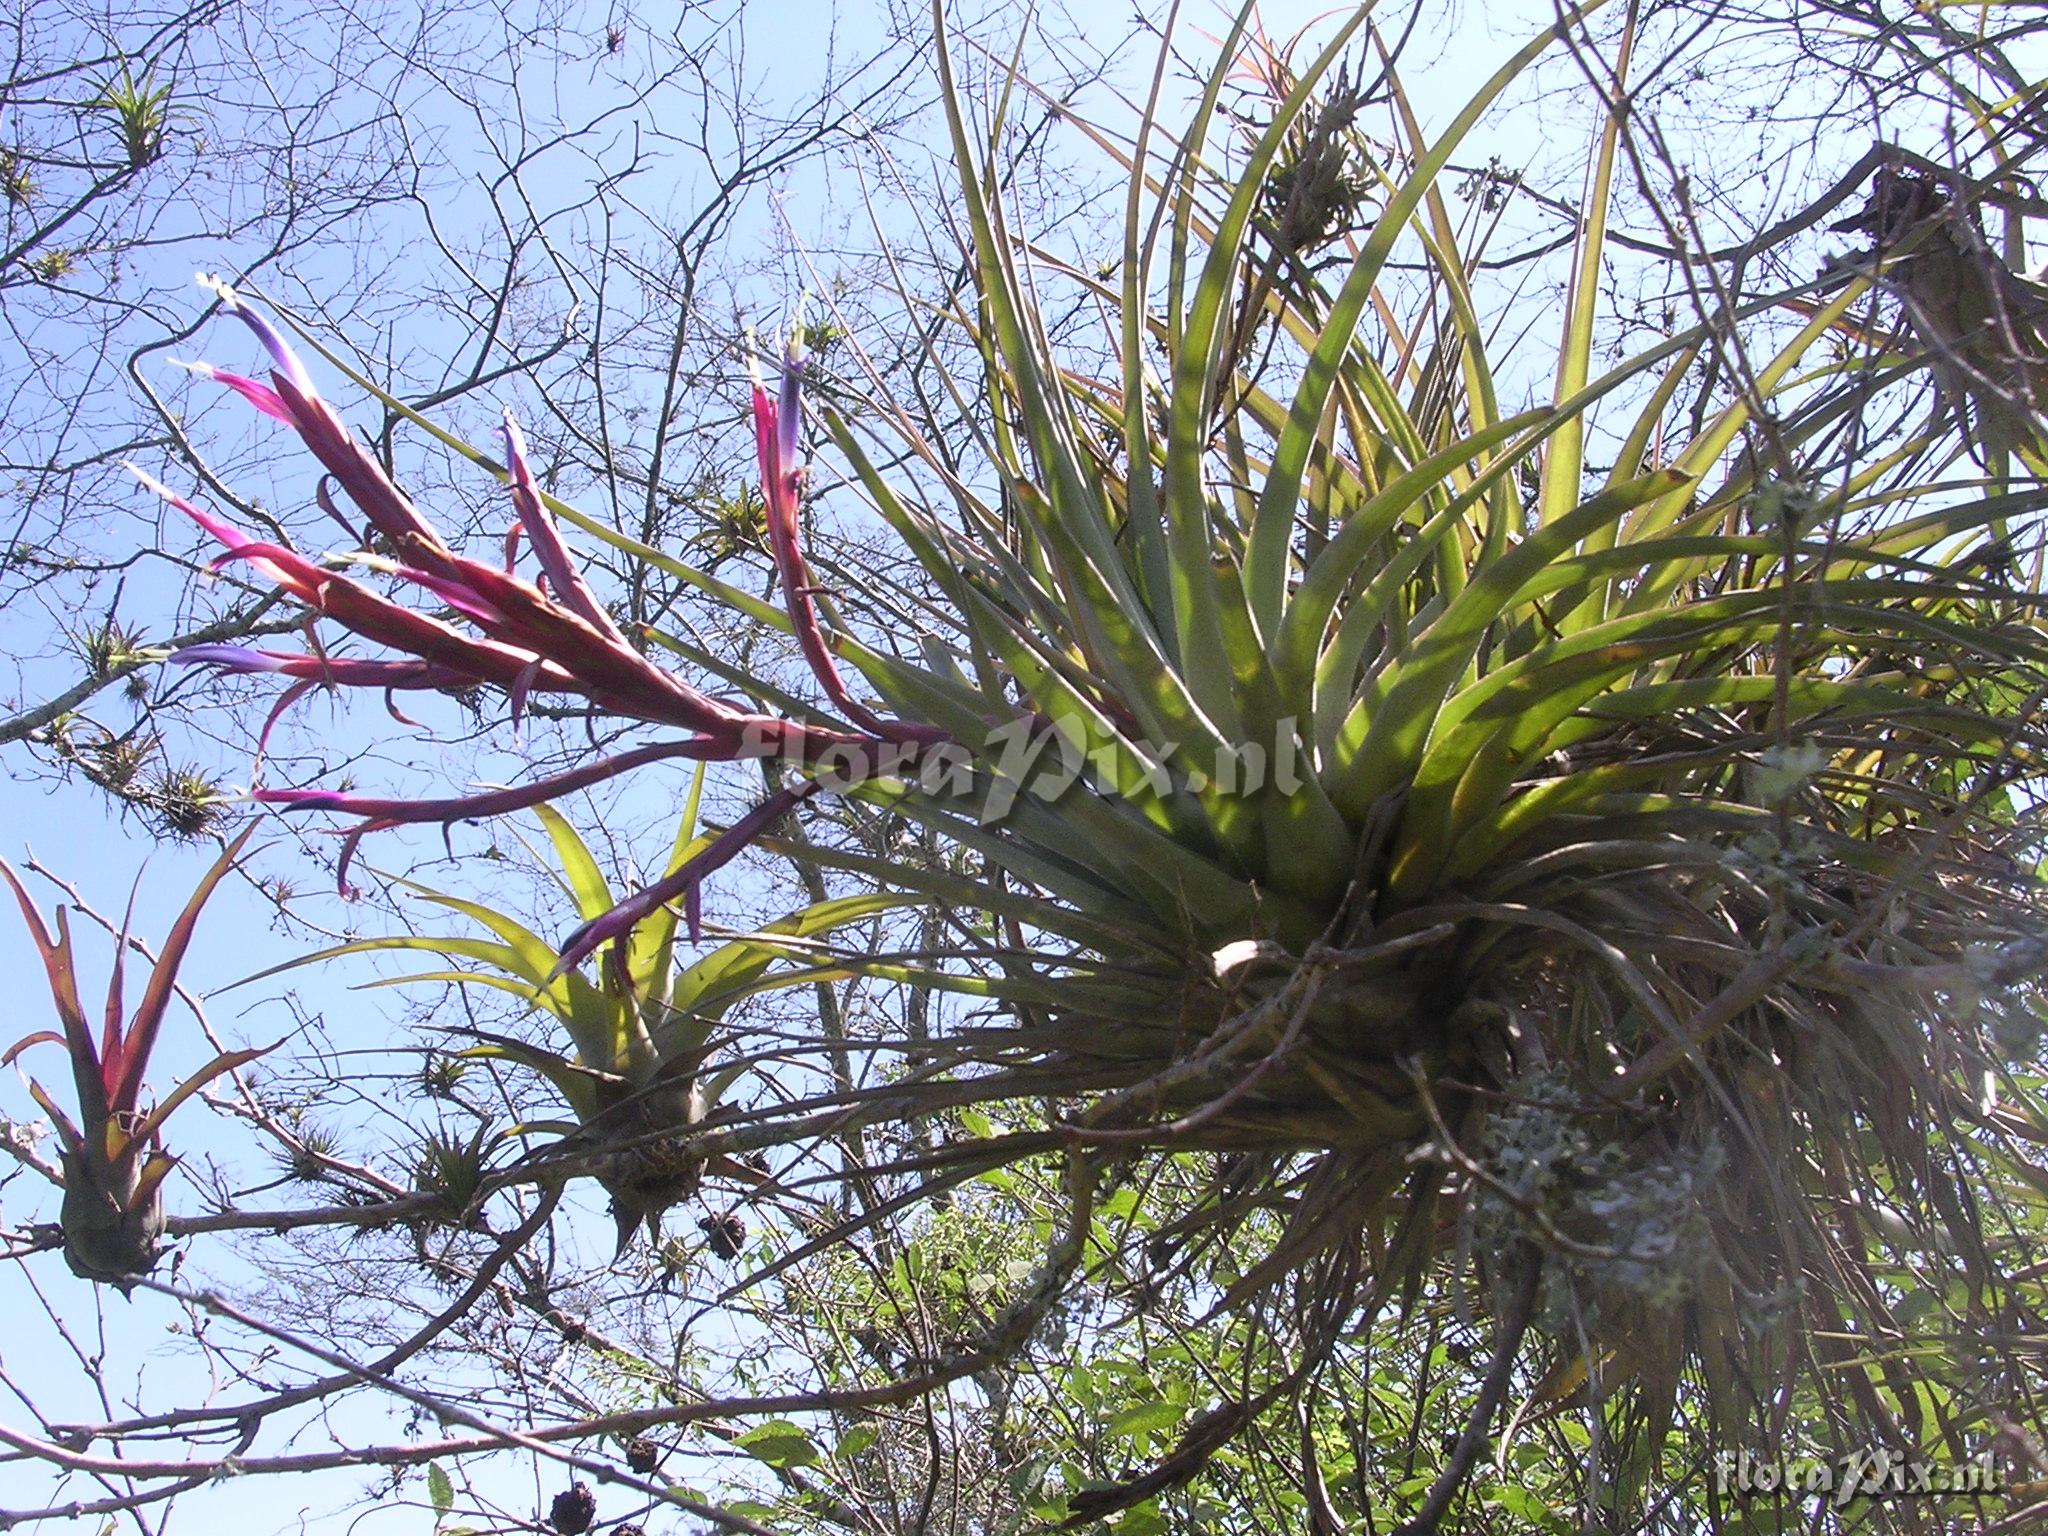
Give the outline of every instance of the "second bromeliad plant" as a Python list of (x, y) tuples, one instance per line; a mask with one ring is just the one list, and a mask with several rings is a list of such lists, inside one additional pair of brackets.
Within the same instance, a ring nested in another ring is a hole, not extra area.
[(60, 1146), (61, 1234), (66, 1261), (76, 1276), (128, 1289), (159, 1262), (166, 1225), (162, 1185), (178, 1162), (163, 1146), (162, 1130), (170, 1115), (213, 1080), (253, 1061), (275, 1047), (220, 1052), (152, 1107), (143, 1108), (144, 1076), (176, 993), (178, 973), (205, 905), (249, 841), (253, 826), (228, 844), (194, 890), (154, 960), (148, 981), (131, 1014), (124, 1000), (124, 972), (132, 941), (126, 920), (116, 936), (102, 1027), (96, 1044), (79, 987), (67, 909), (57, 908), (54, 937), (14, 870), (0, 859), (0, 875), (12, 890), (44, 967), (60, 1030), (34, 1030), (0, 1054), (4, 1066), (35, 1045), (57, 1044), (69, 1055), (75, 1092), (76, 1121), (32, 1078), (31, 1097), (50, 1117)]
[[(644, 916), (585, 975), (562, 967), (554, 947), (509, 913), (408, 882), (403, 884), (429, 902), (469, 919), (489, 935), (399, 935), (354, 941), (295, 960), (286, 970), (353, 955), (419, 950), (467, 964), (463, 968), (396, 977), (384, 985), (442, 983), (507, 993), (560, 1026), (573, 1048), (565, 1055), (533, 1040), (477, 1029), (466, 1030), (482, 1042), (460, 1054), (506, 1061), (536, 1072), (558, 1092), (574, 1121), (526, 1122), (515, 1128), (521, 1135), (553, 1137), (556, 1150), (598, 1154), (594, 1176), (610, 1199), (621, 1254), (642, 1225), (658, 1243), (663, 1213), (697, 1194), (706, 1174), (754, 1187), (767, 1182), (765, 1173), (740, 1158), (698, 1150), (691, 1137), (750, 1067), (745, 1059), (713, 1069), (721, 1020), (740, 1001), (760, 992), (832, 979), (844, 972), (830, 963), (775, 967), (791, 957), (817, 959), (806, 943), (902, 904), (899, 894), (880, 892), (820, 901), (677, 967), (677, 912), (661, 906)], [(618, 906), (617, 900), (588, 846), (558, 810), (535, 806), (551, 843), (562, 884), (585, 922), (599, 921)], [(667, 872), (681, 868), (713, 841), (697, 831), (701, 771), (689, 794)]]
[[(266, 789), (259, 800), (357, 818), (356, 830), (509, 811), (663, 759), (788, 758), (797, 782), (567, 940), (541, 990), (674, 901), (695, 925), (701, 882), (820, 785), (819, 767), (969, 850), (980, 876), (880, 870), (900, 887), (1010, 924), (1002, 954), (947, 957), (995, 996), (1029, 999), (1002, 1028), (960, 1037), (931, 1102), (1044, 1100), (1074, 1158), (1077, 1229), (1102, 1159), (1227, 1153), (1232, 1178), (1157, 1224), (1189, 1237), (1271, 1218), (1277, 1238), (1226, 1299), (1299, 1285), (1310, 1355), (1463, 1252), (1493, 1286), (1506, 1359), (1535, 1325), (1568, 1383), (1592, 1373), (1634, 1407), (1612, 1419), (1613, 1498), (1649, 1488), (1680, 1391), (1698, 1391), (1724, 1434), (1791, 1372), (1865, 1429), (1920, 1410), (1881, 1362), (1823, 1370), (1800, 1333), (1903, 1336), (1874, 1237), (1845, 1212), (1921, 1201), (1981, 1300), (2003, 1283), (1935, 1159), (2032, 1123), (2038, 1105), (1981, 1091), (2001, 1065), (1990, 1023), (2002, 997), (2028, 1009), (2044, 931), (2040, 887), (2023, 874), (2048, 672), (2038, 592), (1986, 577), (1985, 561), (2048, 496), (1925, 467), (1961, 460), (1938, 426), (1835, 455), (1881, 379), (1923, 375), (1926, 356), (1815, 360), (1816, 345), (1882, 287), (1885, 249), (1767, 346), (1771, 300), (1717, 314), (1597, 376), (1593, 369), (1607, 203), (1624, 124), (1598, 136), (1560, 331), (1539, 360), (1490, 355), (1464, 232), (1439, 181), (1464, 137), (1558, 32), (1524, 47), (1432, 138), (1389, 84), (1397, 158), (1358, 145), (1342, 208), (1282, 219), (1316, 188), (1307, 114), (1362, 16), (1298, 77), (1236, 30), (1187, 130), (1168, 137), (1159, 111), (1167, 54), (1133, 144), (1097, 137), (1130, 170), (1122, 249), (1101, 278), (1060, 267), (1011, 225), (992, 148), (945, 75), (974, 293), (946, 314), (979, 370), (971, 475), (901, 400), (817, 419), (834, 456), (943, 599), (915, 659), (822, 621), (802, 546), (804, 353), (797, 337), (753, 405), (781, 613), (579, 516), (576, 524), (793, 634), (822, 697), (773, 715), (722, 700), (645, 659), (588, 592), (509, 428), (506, 474), (535, 579), (455, 553), (354, 441), (269, 323), (224, 292), (273, 356), (271, 382), (215, 375), (296, 430), (391, 553), (348, 557), (453, 612), (443, 619), (184, 505), (240, 561), (393, 658), (207, 648), (182, 659), (316, 683), (410, 689), (489, 683), (511, 702), (553, 692), (656, 729), (654, 741), (543, 782), (447, 800)], [(975, 814), (1019, 727), (1086, 759), (1087, 785), (1055, 797), (1037, 777), (999, 825)], [(1240, 52), (1277, 82), (1270, 116), (1224, 176), (1207, 130)], [(1098, 305), (1112, 365), (1091, 372), (1049, 332), (1051, 291)], [(877, 469), (876, 437), (921, 462), (931, 495)], [(919, 786), (920, 763), (965, 752), (974, 782)], [(1251, 784), (1217, 769), (1258, 752), (1299, 765)], [(1507, 367), (1553, 386), (1524, 410), (1502, 405)], [(1248, 1388), (1244, 1421), (1303, 1380), (1299, 1371)], [(895, 715), (870, 709), (839, 672), (845, 662)]]

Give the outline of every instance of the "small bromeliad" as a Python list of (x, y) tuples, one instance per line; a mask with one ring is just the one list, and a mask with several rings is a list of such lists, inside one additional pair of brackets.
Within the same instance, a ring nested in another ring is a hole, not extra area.
[(63, 1189), (61, 1220), (65, 1256), (75, 1275), (127, 1289), (155, 1266), (166, 1224), (161, 1187), (178, 1160), (163, 1149), (161, 1130), (168, 1116), (209, 1082), (259, 1057), (274, 1046), (219, 1053), (146, 1113), (140, 1106), (144, 1075), (174, 991), (178, 972), (204, 905), (246, 845), (253, 826), (228, 844), (200, 882), (164, 942), (141, 1000), (124, 1025), (123, 960), (131, 942), (125, 920), (116, 944), (100, 1039), (96, 1046), (79, 993), (66, 908), (57, 908), (54, 938), (13, 868), (0, 859), (0, 875), (11, 886), (45, 969), (62, 1031), (35, 1031), (13, 1044), (0, 1059), (5, 1065), (38, 1043), (62, 1045), (69, 1054), (76, 1092), (77, 1120), (70, 1118), (38, 1081), (29, 1080), (29, 1093), (50, 1118), (59, 1138)]

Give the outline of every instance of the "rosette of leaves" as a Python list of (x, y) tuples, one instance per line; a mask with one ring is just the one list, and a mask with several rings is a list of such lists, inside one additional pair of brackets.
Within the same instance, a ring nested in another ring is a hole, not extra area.
[[(459, 1055), (507, 1061), (538, 1073), (559, 1093), (573, 1120), (528, 1122), (523, 1130), (560, 1135), (566, 1145), (604, 1152), (596, 1178), (611, 1198), (621, 1253), (643, 1224), (658, 1242), (662, 1213), (695, 1195), (706, 1174), (758, 1184), (761, 1172), (723, 1154), (707, 1160), (691, 1146), (691, 1136), (749, 1069), (745, 1061), (712, 1068), (719, 1027), (733, 1005), (760, 991), (829, 980), (845, 971), (804, 943), (903, 903), (900, 895), (864, 894), (820, 902), (768, 924), (756, 935), (714, 947), (691, 963), (678, 965), (679, 921), (673, 906), (660, 906), (610, 942), (586, 975), (562, 967), (557, 949), (518, 919), (481, 903), (407, 883), (425, 901), (472, 920), (485, 935), (397, 935), (354, 941), (293, 962), (297, 966), (352, 954), (421, 950), (471, 964), (464, 969), (407, 974), (376, 985), (448, 983), (506, 993), (535, 1008), (567, 1036), (569, 1051), (504, 1034), (466, 1029), (483, 1040)], [(586, 842), (557, 810), (535, 807), (552, 847), (556, 878), (585, 923), (614, 910), (620, 902)], [(696, 832), (701, 772), (693, 783), (669, 861), (668, 870), (680, 868), (712, 839)]]
[(176, 978), (204, 905), (252, 835), (253, 826), (227, 845), (199, 883), (169, 932), (134, 1011), (124, 1018), (124, 961), (131, 942), (125, 920), (116, 942), (100, 1035), (96, 1045), (81, 999), (66, 908), (57, 908), (54, 937), (13, 869), (0, 859), (0, 874), (12, 889), (43, 964), (62, 1031), (39, 1030), (17, 1040), (0, 1059), (4, 1065), (37, 1044), (60, 1044), (69, 1055), (75, 1089), (75, 1121), (34, 1078), (28, 1081), (29, 1093), (50, 1118), (59, 1139), (63, 1192), (60, 1221), (66, 1260), (75, 1275), (127, 1289), (158, 1262), (165, 1225), (162, 1184), (178, 1161), (164, 1149), (161, 1132), (169, 1116), (209, 1082), (263, 1055), (270, 1047), (221, 1052), (149, 1109), (141, 1107), (145, 1073), (175, 991)]
[[(1181, 133), (1145, 111), (1133, 138), (1081, 129), (1130, 172), (1116, 279), (1059, 261), (1005, 206), (1001, 133), (946, 82), (975, 289), (952, 313), (970, 369), (934, 397), (989, 400), (973, 463), (885, 396), (823, 422), (849, 473), (917, 558), (957, 624), (938, 666), (842, 635), (837, 647), (891, 710), (987, 742), (1013, 692), (1054, 725), (1085, 790), (1040, 757), (1012, 815), (990, 828), (932, 794), (896, 802), (1003, 871), (988, 905), (1023, 884), (1108, 931), (1003, 967), (1058, 994), (984, 1037), (989, 1101), (1020, 1081), (1058, 1084), (1067, 1134), (1106, 1158), (1154, 1149), (1217, 1159), (1144, 1265), (1169, 1281), (1230, 1250), (1226, 1303), (1289, 1294), (1316, 1353), (1394, 1299), (1430, 1296), (1474, 1263), (1500, 1320), (1473, 1423), (1481, 1431), (1531, 1344), (1555, 1358), (1546, 1408), (1603, 1393), (1602, 1520), (1648, 1495), (1675, 1414), (1736, 1442), (1752, 1395), (1797, 1389), (1849, 1438), (1930, 1426), (1908, 1372), (1798, 1343), (1803, 1336), (1910, 1337), (1897, 1288), (1912, 1264), (1856, 1213), (1915, 1203), (1923, 1248), (1968, 1271), (1973, 1323), (1945, 1319), (1963, 1359), (1996, 1329), (2001, 1276), (1963, 1187), (2040, 1113), (2031, 1087), (2006, 1075), (1995, 1022), (2037, 1008), (2045, 913), (2035, 862), (2048, 659), (2039, 588), (1985, 562), (2048, 503), (2037, 479), (1983, 480), (1959, 439), (1883, 395), (1931, 365), (1832, 346), (1874, 277), (1740, 300), (1607, 365), (1600, 302), (1622, 117), (1598, 131), (1557, 320), (1501, 347), (1480, 308), (1481, 255), (1438, 180), (1470, 130), (1557, 34), (1535, 38), (1431, 131), (1388, 74), (1397, 149), (1374, 164), (1376, 217), (1329, 277), (1262, 285), (1253, 230), (1269, 182), (1366, 15), (1280, 92), (1262, 136), (1224, 174), (1206, 140), (1229, 57)], [(1555, 1181), (1495, 1154), (1486, 1129), (1539, 1079), (1579, 1160)], [(1484, 1436), (1448, 1454), (1415, 1529), (1434, 1527)], [(1072, 344), (1052, 330), (1068, 303), (1108, 318)], [(1146, 1496), (1143, 1476), (1090, 1507), (1098, 1515)], [(1278, 1368), (1246, 1413), (1292, 1389)], [(882, 471), (910, 448), (925, 474)]]
[[(1246, 27), (1242, 16), (1184, 129), (1167, 124), (1168, 49), (1130, 134), (1071, 123), (1129, 173), (1120, 251), (1102, 267), (1066, 265), (1005, 206), (1004, 124), (1031, 84), (1007, 78), (986, 121), (955, 87), (939, 5), (933, 11), (973, 290), (945, 310), (928, 365), (967, 364), (915, 398), (970, 403), (963, 443), (875, 373), (836, 380), (818, 424), (839, 467), (923, 570), (919, 646), (837, 624), (791, 581), (780, 609), (535, 492), (550, 513), (799, 642), (826, 702), (800, 699), (677, 636), (654, 639), (781, 709), (783, 756), (806, 794), (842, 746), (852, 792), (924, 824), (963, 856), (921, 865), (814, 846), (805, 856), (976, 917), (943, 973), (1011, 1005), (1007, 1017), (946, 1038), (947, 1065), (875, 1093), (877, 1118), (1035, 1102), (1053, 1125), (1010, 1141), (1018, 1156), (1069, 1150), (1071, 1210), (1000, 1338), (1023, 1338), (1087, 1250), (1098, 1164), (1157, 1158), (1142, 1279), (1290, 1318), (1299, 1362), (1217, 1408), (1171, 1465), (1182, 1479), (1395, 1299), (1465, 1307), (1474, 1270), (1500, 1316), (1472, 1415), (1417, 1518), (1438, 1524), (1534, 1338), (1551, 1357), (1538, 1407), (1600, 1391), (1602, 1519), (1645, 1495), (1679, 1407), (1732, 1445), (1751, 1404), (1799, 1391), (1846, 1444), (1889, 1442), (1932, 1419), (1897, 1359), (1803, 1340), (1904, 1339), (1912, 1264), (1863, 1213), (1914, 1206), (1924, 1248), (1965, 1271), (1955, 1326), (2000, 1332), (2008, 1284), (1964, 1191), (2013, 1138), (2044, 1135), (2035, 1087), (2007, 1076), (1999, 1026), (2026, 1022), (2048, 946), (2037, 847), (2048, 652), (2037, 579), (2015, 583), (2005, 553), (2048, 502), (2038, 481), (1979, 476), (1962, 440), (1900, 402), (1931, 362), (1834, 346), (1885, 267), (1709, 305), (1696, 323), (1610, 362), (1600, 303), (1625, 111), (1595, 132), (1563, 296), (1548, 327), (1494, 326), (1481, 251), (1441, 181), (1473, 130), (1579, 14), (1521, 48), (1431, 130), (1386, 67), (1391, 143), (1359, 131), (1345, 163), (1371, 225), (1286, 285), (1260, 280), (1256, 219), (1351, 44), (1376, 38), (1362, 10), (1313, 62), (1281, 79), (1263, 128), (1235, 151), (1209, 141)], [(781, 572), (796, 571), (802, 354), (789, 348), (779, 411), (756, 410)], [(368, 827), (512, 806), (309, 798)], [(1144, 1477), (1094, 1498), (1098, 1517), (1163, 1485)], [(385, 395), (384, 403), (495, 472), (508, 472)], [(972, 1137), (937, 1154), (967, 1163), (1005, 1154)], [(1508, 1148), (1551, 1147), (1550, 1169), (1514, 1167)], [(1541, 1082), (1541, 1111), (1489, 1132)], [(1059, 334), (1074, 314), (1107, 316), (1102, 333)], [(842, 662), (892, 716), (853, 695)]]

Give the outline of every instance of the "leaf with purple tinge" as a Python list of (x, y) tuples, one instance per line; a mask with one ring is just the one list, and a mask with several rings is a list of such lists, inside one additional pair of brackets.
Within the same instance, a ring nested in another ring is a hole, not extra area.
[(75, 1087), (76, 1121), (65, 1113), (38, 1081), (28, 1080), (31, 1096), (50, 1115), (59, 1140), (64, 1189), (61, 1217), (67, 1261), (76, 1275), (126, 1288), (157, 1262), (164, 1222), (160, 1185), (177, 1160), (162, 1150), (161, 1128), (172, 1112), (212, 1081), (276, 1047), (221, 1052), (147, 1112), (140, 1108), (143, 1079), (203, 907), (253, 835), (254, 825), (228, 844), (193, 892), (161, 947), (140, 1001), (123, 1025), (124, 958), (130, 942), (126, 919), (117, 939), (100, 1041), (94, 1046), (80, 1001), (66, 908), (57, 908), (54, 939), (14, 870), (0, 859), (0, 876), (11, 887), (43, 963), (63, 1032), (36, 1031), (15, 1042), (0, 1059), (6, 1065), (37, 1044), (60, 1044), (68, 1051)]

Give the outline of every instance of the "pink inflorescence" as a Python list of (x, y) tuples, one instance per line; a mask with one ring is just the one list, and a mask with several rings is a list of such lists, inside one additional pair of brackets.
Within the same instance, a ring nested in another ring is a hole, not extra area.
[[(342, 874), (362, 834), (395, 825), (494, 815), (539, 803), (651, 762), (675, 758), (720, 761), (777, 756), (803, 765), (830, 755), (833, 773), (846, 783), (898, 768), (948, 737), (935, 728), (877, 717), (850, 695), (817, 615), (812, 577), (800, 546), (799, 512), (804, 471), (799, 461), (804, 352), (800, 328), (788, 339), (775, 392), (754, 372), (753, 408), (771, 551), (792, 625), (806, 662), (847, 727), (821, 727), (760, 713), (702, 692), (630, 646), (579, 574), (533, 478), (519, 429), (507, 411), (502, 432), (516, 519), (503, 569), (461, 555), (423, 518), (325, 400), (275, 326), (230, 289), (215, 284), (224, 306), (256, 334), (274, 364), (268, 385), (203, 364), (189, 365), (293, 428), (392, 555), (350, 561), (422, 588), (466, 621), (462, 627), (393, 601), (332, 567), (275, 542), (251, 536), (136, 471), (145, 484), (221, 542), (214, 564), (247, 563), (314, 613), (401, 655), (387, 660), (332, 657), (314, 639), (303, 654), (212, 644), (179, 651), (171, 660), (240, 674), (276, 673), (292, 680), (263, 728), (264, 740), (279, 713), (315, 685), (402, 690), (495, 686), (508, 694), (515, 724), (530, 694), (573, 696), (606, 713), (686, 732), (520, 786), (443, 799), (374, 798), (318, 789), (256, 789), (253, 798), (286, 810), (324, 810), (361, 818), (343, 847)], [(694, 938), (699, 930), (699, 883), (819, 787), (808, 777), (777, 792), (677, 870), (568, 936), (561, 963), (573, 965), (665, 903), (682, 898)], [(532, 582), (511, 569), (522, 536), (540, 570)], [(322, 484), (319, 499), (345, 526)]]

